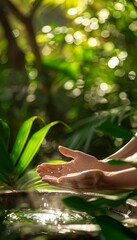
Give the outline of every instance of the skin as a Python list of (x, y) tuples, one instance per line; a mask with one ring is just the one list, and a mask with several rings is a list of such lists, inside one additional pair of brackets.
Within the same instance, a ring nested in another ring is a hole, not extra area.
[(107, 163), (109, 159), (120, 158), (125, 158), (131, 156), (137, 152), (137, 138), (134, 137), (122, 148), (117, 152), (107, 158), (103, 160), (99, 160), (95, 157), (84, 153), (79, 151), (69, 149), (62, 146), (58, 147), (61, 154), (72, 159), (70, 162), (59, 164), (52, 164), (44, 163), (38, 166), (37, 170), (40, 176), (44, 182), (70, 190), (80, 192), (90, 192), (98, 190), (108, 190), (131, 189), (137, 187), (137, 169), (132, 167), (132, 166), (127, 164), (119, 166), (111, 166)]

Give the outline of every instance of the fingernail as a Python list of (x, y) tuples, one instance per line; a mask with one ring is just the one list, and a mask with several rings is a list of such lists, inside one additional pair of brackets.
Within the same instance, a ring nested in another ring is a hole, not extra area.
[(58, 146), (59, 150), (60, 148), (64, 148), (64, 146), (60, 145)]

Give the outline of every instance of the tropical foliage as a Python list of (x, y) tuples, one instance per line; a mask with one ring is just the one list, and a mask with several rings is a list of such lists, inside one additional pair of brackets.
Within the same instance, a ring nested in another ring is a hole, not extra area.
[(93, 217), (91, 223), (99, 225), (101, 230), (100, 236), (101, 236), (106, 240), (113, 239), (113, 240), (117, 239), (132, 240), (136, 238), (136, 229), (132, 226), (130, 229), (130, 220), (128, 223), (128, 217), (124, 217), (124, 213), (120, 215), (119, 211), (118, 213), (118, 208), (123, 204), (130, 198), (131, 198), (137, 194), (137, 190), (134, 190), (134, 191), (116, 194), (116, 196), (113, 192), (113, 195), (105, 194), (95, 197), (95, 196), (89, 200), (85, 200), (85, 199), (79, 196), (71, 196), (63, 199), (63, 202), (69, 207), (78, 211), (89, 213), (87, 214)]
[[(72, 126), (72, 131), (56, 127), (45, 143), (41, 152), (51, 157), (55, 152), (59, 143), (70, 147), (80, 149), (100, 158), (107, 156), (127, 142), (137, 130), (137, 86), (136, 59), (137, 37), (137, 4), (135, 0), (130, 1), (124, 0), (109, 1), (99, 0), (57, 0), (6, 0), (0, 2), (0, 39), (0, 111), (1, 115), (0, 128), (0, 176), (1, 186), (5, 188), (26, 188), (26, 186), (39, 186), (39, 180), (33, 171), (27, 173), (28, 167), (49, 129), (60, 120)], [(114, 201), (106, 196), (88, 202), (78, 197), (64, 200), (67, 205), (94, 216), (95, 222), (99, 224), (106, 239), (129, 239), (134, 239), (131, 231), (109, 216), (108, 211), (104, 209), (104, 205), (115, 207), (124, 202), (135, 194), (137, 190), (118, 195)], [(32, 124), (37, 117), (31, 117), (35, 115), (47, 120), (48, 124), (31, 135)], [(122, 160), (118, 159), (109, 164), (122, 164)], [(136, 159), (125, 159), (131, 162), (136, 166)], [(112, 226), (116, 234), (112, 236)], [(9, 142), (9, 125), (11, 130)], [(41, 160), (43, 159), (43, 154), (41, 154)], [(17, 134), (14, 146), (13, 143)], [(76, 200), (77, 206), (74, 205)]]
[[(60, 1), (50, 0), (46, 1), (42, 0), (16, 1), (7, 0), (0, 3), (1, 13), (0, 20), (1, 24), (0, 33), (1, 40), (0, 44), (1, 48), (0, 55), (1, 76), (0, 89), (0, 106), (1, 118), (5, 120), (15, 130), (10, 138), (14, 139), (16, 134), (16, 126), (20, 127), (24, 120), (34, 115), (38, 115), (45, 118), (48, 122), (61, 120), (71, 125), (73, 130), (71, 134), (63, 130), (58, 134), (58, 129), (55, 133), (55, 139), (73, 147), (78, 148), (102, 158), (121, 146), (125, 141), (120, 138), (110, 137), (95, 131), (96, 124), (101, 120), (105, 118), (115, 123), (135, 132), (137, 128), (136, 120), (137, 116), (136, 106), (137, 102), (136, 75), (136, 43), (136, 22), (137, 16), (136, 1), (127, 1), (123, 0), (111, 1), (105, 1), (101, 0), (97, 1), (90, 0), (80, 1), (81, 0), (73, 1), (64, 0)], [(99, 140), (101, 135), (102, 141)], [(62, 139), (60, 141), (59, 134)], [(51, 142), (51, 146), (55, 149)]]
[(12, 149), (10, 153), (8, 151), (10, 132), (9, 126), (2, 120), (0, 120), (0, 129), (1, 131), (0, 138), (0, 184), (1, 190), (6, 189), (14, 189), (12, 190), (21, 189), (38, 188), (41, 182), (35, 169), (32, 168), (32, 170), (26, 172), (26, 170), (30, 164), (38, 150), (43, 140), (51, 127), (58, 123), (57, 121), (46, 125), (39, 130), (30, 135), (31, 128), (33, 123), (39, 117), (35, 116), (34, 116), (24, 122), (19, 131)]

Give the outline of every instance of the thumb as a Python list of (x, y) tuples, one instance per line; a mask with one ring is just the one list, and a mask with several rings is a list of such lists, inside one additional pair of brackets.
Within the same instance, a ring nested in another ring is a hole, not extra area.
[(63, 154), (65, 156), (73, 158), (77, 157), (77, 156), (79, 152), (74, 150), (72, 150), (63, 146), (59, 146), (59, 148), (58, 148), (61, 154)]
[(78, 177), (81, 173), (72, 173), (68, 174), (64, 176), (59, 177), (57, 180), (57, 182), (61, 184), (74, 182)]

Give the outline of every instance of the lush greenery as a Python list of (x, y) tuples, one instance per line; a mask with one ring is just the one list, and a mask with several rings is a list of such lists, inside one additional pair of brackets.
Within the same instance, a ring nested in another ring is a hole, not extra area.
[[(0, 39), (0, 119), (0, 144), (0, 182), (1, 187), (18, 189), (35, 186), (39, 184), (38, 176), (31, 168), (37, 165), (32, 162), (30, 172), (26, 171), (51, 126), (60, 121), (67, 123), (73, 130), (68, 130), (58, 125), (48, 135), (38, 156), (39, 162), (43, 162), (43, 155), (48, 160), (57, 155), (57, 145), (61, 144), (91, 153), (99, 158), (107, 156), (127, 142), (137, 130), (137, 87), (136, 64), (137, 32), (137, 4), (135, 0), (130, 1), (124, 0), (109, 1), (99, 0), (46, 0), (6, 0), (0, 2)], [(117, 229), (115, 239), (133, 239), (130, 232), (111, 218), (104, 209), (103, 205), (117, 206), (136, 193), (137, 191), (120, 195), (113, 201), (106, 197), (89, 202), (80, 198), (76, 198), (79, 210), (83, 210), (94, 216), (95, 220), (101, 227), (104, 232), (106, 239), (113, 239), (102, 220), (106, 219), (109, 226)], [(32, 126), (35, 119), (35, 114), (46, 121), (47, 125), (37, 130), (36, 125), (32, 132)], [(75, 201), (63, 200), (69, 205)], [(121, 160), (117, 160), (116, 164), (121, 164)], [(11, 130), (9, 142), (9, 127)]]
[(1, 168), (0, 175), (0, 184), (1, 190), (8, 189), (18, 190), (25, 189), (31, 189), (41, 187), (41, 182), (35, 169), (31, 169), (28, 173), (26, 170), (33, 159), (39, 148), (43, 140), (51, 127), (58, 123), (57, 121), (46, 125), (39, 130), (32, 134), (30, 134), (33, 122), (39, 117), (35, 116), (34, 116), (24, 122), (19, 131), (14, 144), (11, 152), (9, 154), (8, 150), (10, 135), (10, 130), (8, 125), (2, 120), (0, 120), (0, 133), (1, 131), (0, 138), (0, 170)]
[(13, 130), (11, 138), (15, 139), (17, 130), (25, 120), (34, 115), (38, 115), (46, 119), (47, 122), (61, 120), (72, 126), (72, 132), (67, 132), (63, 129), (57, 128), (44, 149), (44, 153), (56, 151), (56, 145), (60, 142), (73, 148), (81, 149), (96, 155), (101, 158), (111, 153), (122, 145), (126, 140), (119, 138), (102, 134), (96, 130), (96, 126), (105, 118), (115, 123), (135, 132), (137, 128), (137, 114), (136, 107), (137, 103), (136, 72), (136, 22), (137, 16), (136, 1), (116, 0), (118, 1), (100, 1), (87, 0), (83, 1), (79, 0), (75, 1), (62, 0), (58, 1), (54, 0), (42, 1), (43, 0), (16, 1), (7, 0), (0, 3), (1, 12), (0, 21), (0, 35), (1, 39), (0, 46), (0, 75), (1, 79), (0, 84), (0, 106), (1, 118), (5, 120)]
[(130, 219), (128, 222), (128, 218), (124, 217), (124, 214), (120, 216), (120, 214), (116, 214), (116, 211), (112, 211), (117, 208), (126, 202), (127, 199), (137, 195), (137, 190), (134, 190), (134, 191), (110, 195), (108, 194), (97, 197), (92, 198), (88, 201), (81, 197), (77, 196), (71, 196), (64, 199), (63, 200), (66, 205), (73, 209), (87, 213), (93, 217), (92, 222), (99, 225), (101, 229), (101, 236), (103, 236), (105, 240), (114, 239), (112, 240), (118, 239), (131, 240), (136, 239), (136, 228), (133, 228), (133, 227), (135, 223), (135, 218), (133, 221), (131, 227)]

